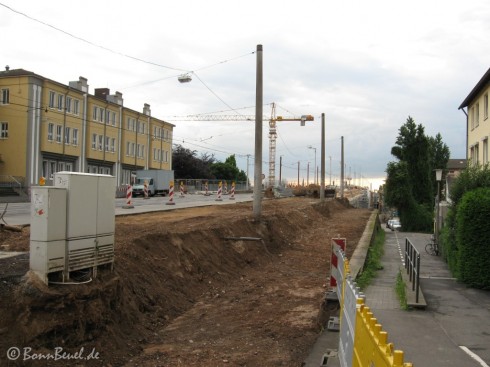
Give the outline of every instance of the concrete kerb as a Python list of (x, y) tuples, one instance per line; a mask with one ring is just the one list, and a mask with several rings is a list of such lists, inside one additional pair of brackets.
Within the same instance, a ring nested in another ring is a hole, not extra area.
[(377, 231), (381, 229), (379, 221), (379, 213), (376, 211), (371, 214), (362, 236), (358, 243), (354, 252), (349, 261), (350, 270), (352, 279), (356, 279), (358, 274), (362, 271), (367, 255), (369, 248), (374, 237)]
[[(339, 341), (339, 333), (336, 331), (331, 331), (326, 329), (318, 338), (309, 355), (304, 362), (304, 367), (315, 367), (319, 366), (340, 367), (340, 363), (336, 348), (338, 347)], [(354, 280), (363, 268), (371, 242), (374, 238), (377, 231), (381, 229), (378, 211), (374, 211), (371, 215), (353, 254), (349, 262), (350, 272)]]

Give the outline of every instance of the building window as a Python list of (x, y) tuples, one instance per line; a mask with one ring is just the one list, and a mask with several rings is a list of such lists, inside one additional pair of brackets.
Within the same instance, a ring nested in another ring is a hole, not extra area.
[(2, 89), (1, 92), (1, 104), (9, 104), (9, 89)]
[(135, 156), (135, 143), (131, 143), (131, 156)]
[(103, 145), (104, 139), (103, 135), (99, 135), (98, 138), (98, 150), (101, 151), (103, 150)]
[(53, 123), (49, 123), (48, 126), (48, 140), (51, 141), (53, 140), (54, 130), (54, 125)]
[(97, 121), (97, 114), (98, 108), (99, 107), (95, 106), (93, 108), (93, 121)]
[(487, 119), (488, 117), (488, 94), (487, 92), (484, 96), (484, 112), (483, 110), (484, 114), (484, 119)]
[(72, 139), (72, 144), (76, 146), (77, 144), (78, 146), (78, 129), (74, 128), (73, 130)]
[(475, 127), (478, 127), (479, 125), (479, 103), (476, 103), (475, 110)]
[(92, 149), (94, 149), (95, 151), (97, 144), (97, 134), (93, 134), (92, 137)]
[(116, 139), (115, 138), (111, 138), (111, 150), (110, 148), (111, 152), (113, 152), (114, 154), (115, 150), (115, 143)]
[(66, 97), (66, 109), (67, 113), (71, 113), (72, 98), (70, 97)]
[(0, 137), (1, 139), (5, 139), (8, 138), (8, 122), (1, 122), (0, 125)]
[(73, 164), (71, 163), (66, 163), (65, 166), (65, 170), (71, 172), (73, 171)]
[(58, 110), (62, 110), (63, 108), (63, 95), (59, 94), (58, 97), (58, 102), (57, 106)]
[(128, 142), (126, 144), (126, 156), (130, 156), (130, 144), (132, 143)]
[(50, 108), (54, 108), (55, 106), (55, 93), (54, 91), (50, 91), (49, 94), (49, 106)]
[(99, 120), (100, 122), (104, 122), (104, 110), (103, 108), (99, 108)]
[(70, 144), (70, 134), (71, 136), (70, 132), (71, 128), (69, 127), (65, 127), (65, 133), (64, 140), (65, 144)]
[(57, 125), (56, 128), (56, 141), (59, 143), (61, 143), (62, 139), (62, 125)]
[(79, 100), (75, 99), (73, 101), (73, 114), (78, 115), (79, 115)]
[(112, 126), (116, 126), (116, 112), (112, 112), (112, 116), (111, 123), (112, 121)]
[(482, 164), (484, 165), (488, 163), (488, 138), (486, 138), (483, 140), (483, 144), (482, 149), (483, 149), (482, 154)]
[(470, 118), (471, 130), (473, 130), (475, 125), (475, 109), (473, 106), (470, 111)]
[(107, 137), (106, 135), (105, 140), (105, 151), (108, 152), (109, 152), (110, 148), (110, 137)]

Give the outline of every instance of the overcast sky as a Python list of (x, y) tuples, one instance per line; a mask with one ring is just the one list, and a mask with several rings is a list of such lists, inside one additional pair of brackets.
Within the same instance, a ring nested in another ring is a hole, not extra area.
[[(311, 114), (316, 120), (301, 127), (299, 122), (277, 122), (276, 179), (279, 175), (279, 157), (283, 156), (282, 176), (296, 182), (300, 163), (300, 180), (306, 180), (308, 161), (310, 166), (309, 179), (313, 181), (315, 158), (320, 166), (321, 112), (326, 114), (326, 183), (330, 181), (330, 160), (332, 180), (338, 180), (340, 173), (340, 140), (344, 137), (346, 175), (350, 175), (356, 184), (377, 186), (384, 176), (387, 163), (394, 159), (389, 152), (409, 114), (431, 137), (440, 132), (451, 153), (451, 158), (465, 158), (465, 115), (457, 108), (489, 67), (490, 5), (487, 0), (449, 1), (369, 1), (357, 0), (335, 1), (201, 1), (129, 1), (125, 0), (79, 1), (0, 0), (1, 61), (12, 69), (22, 68), (65, 84), (82, 76), (88, 79), (91, 94), (95, 88), (105, 87), (123, 93), (125, 107), (142, 111), (144, 102), (150, 104), (153, 116), (174, 123), (174, 142), (197, 152), (212, 154), (220, 161), (235, 153), (240, 169), (247, 170), (247, 155), (251, 155), (249, 173), (253, 178), (254, 123), (241, 121), (212, 122), (182, 121), (176, 116), (212, 113), (255, 115), (256, 45), (263, 45), (264, 115), (271, 116), (271, 102), (277, 103), (277, 116), (290, 117)], [(264, 137), (263, 172), (268, 175), (268, 121), (264, 121)], [(191, 71), (192, 82), (180, 84), (176, 76)]]

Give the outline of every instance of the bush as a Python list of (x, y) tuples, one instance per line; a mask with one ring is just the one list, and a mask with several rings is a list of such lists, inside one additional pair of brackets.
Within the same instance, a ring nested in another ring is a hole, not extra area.
[(464, 194), (458, 207), (456, 218), (456, 242), (458, 259), (457, 270), (457, 277), (467, 285), (477, 288), (490, 289), (490, 255), (490, 245), (488, 241), (490, 237), (490, 226), (487, 221), (490, 216), (490, 188), (480, 188), (468, 192)]

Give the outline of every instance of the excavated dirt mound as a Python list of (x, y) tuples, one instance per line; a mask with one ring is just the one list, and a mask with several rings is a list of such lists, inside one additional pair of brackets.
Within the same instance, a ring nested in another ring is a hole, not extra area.
[[(300, 366), (311, 348), (323, 325), (325, 318), (324, 296), (328, 282), (331, 237), (347, 237), (347, 255), (352, 253), (364, 230), (370, 214), (368, 210), (351, 208), (346, 203), (335, 200), (320, 204), (318, 199), (296, 198), (263, 201), (261, 222), (253, 221), (251, 203), (177, 210), (116, 218), (115, 270), (100, 268), (96, 279), (86, 284), (46, 286), (28, 272), (28, 257), (24, 255), (0, 260), (0, 366)], [(8, 360), (6, 353), (12, 346), (29, 355), (48, 355), (61, 348), (65, 352), (99, 357), (89, 360), (75, 358), (56, 361)], [(20, 233), (0, 231), (0, 241), (15, 252), (29, 249), (29, 228)], [(80, 281), (87, 279), (87, 274), (79, 273)]]

